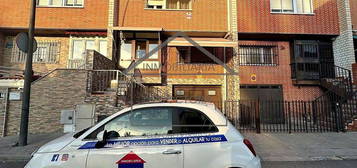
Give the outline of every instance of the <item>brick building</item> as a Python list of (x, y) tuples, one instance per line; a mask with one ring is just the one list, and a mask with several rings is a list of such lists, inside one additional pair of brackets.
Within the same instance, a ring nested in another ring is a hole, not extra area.
[[(330, 89), (328, 84), (321, 83), (321, 79), (329, 75), (321, 72), (329, 72), (339, 68), (347, 71), (355, 61), (351, 53), (352, 23), (347, 19), (351, 16), (347, 0), (184, 0), (37, 0), (36, 37), (38, 48), (34, 55), (34, 73), (39, 78), (33, 84), (30, 124), (30, 132), (49, 132), (62, 129), (59, 119), (61, 110), (74, 108), (81, 104), (91, 104), (95, 106), (94, 120), (111, 113), (125, 105), (128, 98), (138, 97), (137, 93), (158, 98), (194, 99), (214, 102), (219, 108), (224, 109), (226, 101), (257, 99), (264, 100), (299, 100), (312, 101)], [(21, 90), (23, 68), (26, 55), (16, 47), (15, 36), (20, 32), (25, 32), (28, 24), (29, 1), (14, 0), (11, 4), (0, 4), (0, 10), (7, 14), (0, 17), (0, 115), (1, 135), (12, 135), (17, 133), (20, 110), (20, 98), (15, 97)], [(207, 51), (217, 57), (218, 61), (235, 71), (235, 75), (227, 75), (227, 68), (211, 59), (202, 51), (181, 37), (169, 38), (178, 32), (182, 32)], [(146, 55), (152, 55), (133, 69), (135, 82), (121, 73)], [(167, 41), (172, 40), (155, 52), (149, 52)], [(357, 7), (351, 2), (351, 9)], [(50, 125), (47, 129), (41, 128), (46, 125)], [(61, 102), (60, 106), (53, 104)]]

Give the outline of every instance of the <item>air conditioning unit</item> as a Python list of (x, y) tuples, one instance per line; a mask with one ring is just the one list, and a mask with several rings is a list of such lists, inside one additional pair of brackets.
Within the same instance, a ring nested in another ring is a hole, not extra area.
[(157, 9), (162, 9), (165, 5), (166, 1), (164, 0), (148, 0), (147, 2), (147, 6), (148, 8)]

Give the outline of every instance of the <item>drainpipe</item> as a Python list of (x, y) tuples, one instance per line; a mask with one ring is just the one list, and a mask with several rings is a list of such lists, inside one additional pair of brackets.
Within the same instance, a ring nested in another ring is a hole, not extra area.
[(4, 110), (5, 108), (3, 120), (4, 121), (2, 131), (2, 137), (5, 137), (6, 136), (6, 132), (7, 118), (8, 111), (9, 107), (8, 109), (9, 103), (9, 95), (10, 89), (8, 88), (6, 89), (5, 98), (5, 105)]

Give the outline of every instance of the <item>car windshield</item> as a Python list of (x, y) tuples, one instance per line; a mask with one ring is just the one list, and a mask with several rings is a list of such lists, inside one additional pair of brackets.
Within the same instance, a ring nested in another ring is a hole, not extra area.
[(77, 139), (79, 137), (84, 134), (87, 130), (89, 130), (92, 126), (89, 127), (84, 129), (74, 134), (73, 137)]

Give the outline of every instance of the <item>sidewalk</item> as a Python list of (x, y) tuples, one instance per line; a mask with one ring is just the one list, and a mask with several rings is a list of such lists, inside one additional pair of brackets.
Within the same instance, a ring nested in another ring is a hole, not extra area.
[(0, 139), (0, 161), (26, 161), (30, 159), (31, 155), (31, 153), (46, 143), (64, 134), (62, 133), (52, 133), (50, 134), (43, 134), (29, 135), (28, 138), (28, 145), (24, 147), (12, 147), (13, 143), (14, 145), (18, 140), (18, 136), (14, 136), (2, 137)]
[(357, 159), (357, 132), (349, 132), (347, 133), (312, 133), (290, 134), (268, 133), (257, 134), (255, 133), (243, 133), (244, 136), (252, 142), (256, 151), (263, 161), (305, 161), (328, 160), (350, 160)]

